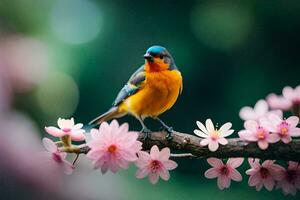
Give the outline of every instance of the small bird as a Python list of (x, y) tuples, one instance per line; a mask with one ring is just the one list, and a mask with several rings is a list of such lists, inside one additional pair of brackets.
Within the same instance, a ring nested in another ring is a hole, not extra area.
[(143, 120), (148, 117), (150, 117), (159, 121), (164, 129), (168, 132), (167, 139), (172, 139), (172, 127), (167, 126), (158, 116), (172, 107), (176, 101), (183, 88), (182, 77), (180, 72), (176, 66), (173, 58), (166, 48), (159, 46), (151, 46), (146, 52), (144, 56), (145, 62), (135, 73), (133, 73), (129, 80), (118, 94), (111, 108), (106, 112), (93, 120), (88, 124), (93, 125), (97, 125), (109, 120), (122, 117), (125, 115), (129, 114), (138, 119), (142, 126), (141, 132), (145, 133), (145, 138), (148, 138), (151, 131), (148, 129)]

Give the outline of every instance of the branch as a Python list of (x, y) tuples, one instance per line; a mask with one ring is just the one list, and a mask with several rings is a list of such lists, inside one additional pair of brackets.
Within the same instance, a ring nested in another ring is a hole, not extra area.
[[(152, 132), (150, 138), (145, 141), (143, 139), (143, 133), (140, 133), (139, 140), (143, 142), (143, 150), (149, 150), (154, 144), (161, 148), (168, 147), (179, 152), (183, 152), (183, 154), (171, 154), (175, 157), (189, 157), (204, 158), (215, 157), (220, 158), (241, 157), (248, 158), (246, 157), (274, 160), (295, 161), (300, 162), (300, 139), (293, 139), (289, 144), (285, 144), (281, 142), (275, 143), (269, 145), (268, 149), (264, 150), (259, 149), (256, 143), (252, 143), (248, 144), (238, 138), (228, 139), (228, 145), (220, 145), (219, 149), (215, 152), (210, 152), (206, 145), (205, 147), (200, 145), (201, 138), (188, 134), (173, 131), (173, 139), (170, 141), (166, 140), (166, 132)], [(90, 150), (89, 147), (84, 144), (78, 146), (77, 150), (73, 151), (73, 150), (69, 148), (60, 150), (71, 153), (81, 153), (86, 154)]]

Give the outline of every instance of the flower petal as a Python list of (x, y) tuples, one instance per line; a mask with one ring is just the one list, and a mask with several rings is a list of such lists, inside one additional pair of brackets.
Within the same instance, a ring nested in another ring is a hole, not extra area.
[(222, 189), (227, 188), (229, 187), (231, 182), (229, 177), (225, 176), (226, 175), (222, 175), (218, 177), (218, 181), (217, 182), (219, 189), (224, 190)]
[(282, 96), (280, 97), (274, 94), (270, 94), (267, 98), (267, 101), (271, 108), (276, 109), (281, 109), (285, 111), (289, 110), (292, 106), (292, 101), (290, 101), (290, 100), (283, 97)]
[(64, 173), (68, 175), (72, 174), (73, 170), (74, 170), (74, 166), (70, 163), (66, 161), (64, 161), (63, 165), (63, 169)]
[(201, 132), (201, 131), (196, 129), (195, 131), (194, 129), (194, 133), (198, 136), (203, 138), (207, 138), (209, 136), (203, 132)]
[(211, 179), (215, 178), (219, 176), (219, 170), (215, 168), (211, 168), (207, 170), (204, 175), (206, 178)]
[(286, 144), (290, 143), (292, 140), (292, 138), (291, 137), (286, 135), (286, 136), (281, 138), (282, 142)]
[(53, 153), (58, 151), (58, 149), (56, 145), (51, 139), (47, 138), (43, 138), (42, 143), (43, 141), (43, 146), (44, 146), (46, 150), (52, 153)]
[(277, 134), (269, 134), (267, 140), (269, 143), (275, 143), (279, 141), (280, 139), (279, 135)]
[(210, 133), (214, 131), (215, 131), (215, 129), (211, 119), (207, 119), (206, 122), (206, 127), (208, 132)]
[(249, 121), (245, 121), (244, 125), (245, 129), (250, 130), (252, 132), (256, 132), (257, 126), (258, 128), (258, 123), (256, 121), (252, 120), (247, 120)]
[(271, 176), (267, 176), (264, 180), (263, 178), (263, 183), (265, 187), (268, 191), (271, 191), (274, 187), (275, 183), (272, 177)]
[(268, 118), (273, 125), (276, 126), (282, 122), (282, 120), (278, 115), (274, 114), (270, 114), (268, 117)]
[(137, 170), (139, 171), (137, 171), (135, 176), (137, 176), (135, 177), (140, 179), (146, 177), (150, 172), (151, 171), (147, 168), (149, 167), (145, 167), (143, 168)]
[(172, 170), (176, 168), (178, 165), (175, 161), (171, 160), (166, 160), (168, 161), (163, 161), (163, 163), (164, 167), (168, 170)]
[(294, 96), (295, 98), (295, 93), (293, 89), (294, 88), (289, 87), (291, 86), (287, 86), (285, 87), (284, 87), (282, 92), (283, 96), (287, 99), (293, 100)]
[(235, 131), (231, 129), (232, 130), (228, 130), (226, 131), (221, 133), (222, 138), (223, 137), (226, 137), (230, 135)]
[(257, 118), (257, 116), (255, 112), (252, 108), (247, 106), (248, 107), (244, 107), (240, 110), (239, 115), (241, 119), (246, 120), (256, 120)]
[(205, 146), (209, 144), (211, 140), (209, 139), (202, 139), (200, 142), (201, 147), (202, 146)]
[(75, 141), (81, 141), (85, 140), (85, 135), (83, 134), (84, 130), (79, 130), (75, 131), (72, 131), (70, 135), (72, 140)]
[(262, 182), (262, 180), (261, 176), (257, 173), (252, 175), (249, 177), (249, 178), (248, 182), (249, 186), (255, 186), (261, 182)]
[(268, 105), (266, 101), (264, 100), (259, 100), (256, 104), (254, 108), (254, 109), (258, 116), (262, 116), (266, 114), (268, 111)]
[(290, 124), (291, 127), (296, 127), (297, 126), (299, 122), (299, 118), (295, 116), (293, 116), (289, 117), (287, 120), (286, 118), (286, 122)]
[(196, 122), (196, 123), (200, 130), (207, 135), (208, 134), (209, 134), (205, 126), (199, 121)]
[(213, 140), (208, 144), (208, 149), (213, 152), (215, 152), (219, 147), (219, 143), (217, 141)]
[(159, 158), (159, 152), (160, 154), (159, 149), (156, 145), (155, 145), (151, 147), (150, 154), (151, 159), (156, 160)]
[(220, 168), (220, 167), (224, 166), (224, 164), (222, 160), (217, 158), (208, 158), (207, 161), (212, 167), (216, 168)]
[(300, 128), (294, 128), (290, 130), (290, 135), (294, 137), (299, 137), (300, 135)]
[(65, 133), (59, 129), (55, 127), (51, 126), (52, 127), (45, 127), (45, 131), (49, 134), (55, 137), (60, 137), (64, 135), (65, 135)]
[(237, 168), (238, 167), (243, 163), (244, 159), (245, 158), (229, 158), (227, 162), (227, 165), (229, 165), (233, 168)]
[(268, 148), (269, 145), (267, 141), (263, 140), (264, 141), (258, 141), (258, 145), (260, 149), (264, 150)]
[(231, 173), (229, 174), (231, 175), (229, 175), (232, 180), (236, 181), (240, 182), (238, 181), (242, 181), (242, 177), (240, 173), (235, 169), (232, 169)]
[(224, 138), (220, 138), (218, 139), (218, 143), (220, 143), (221, 145), (225, 145), (228, 144), (228, 140)]
[(169, 159), (170, 155), (170, 149), (167, 147), (166, 147), (162, 149), (159, 154), (159, 160), (161, 161), (165, 161)]
[[(277, 132), (277, 127), (278, 123), (273, 123), (275, 122), (268, 120), (270, 119), (264, 118), (259, 120), (261, 126), (268, 130), (270, 132)], [(274, 116), (275, 116), (277, 115), (271, 114), (270, 113), (269, 117)]]
[(76, 124), (73, 128), (74, 129), (80, 129), (84, 126), (83, 125), (82, 123), (80, 123)]
[(159, 176), (163, 179), (163, 180), (168, 181), (170, 177), (169, 171), (167, 169), (163, 168), (162, 168)]
[(257, 139), (253, 133), (251, 131), (247, 130), (242, 130), (238, 132), (239, 137), (243, 140), (250, 141), (256, 141)]
[(248, 157), (248, 162), (251, 167), (252, 168), (256, 168), (260, 167), (259, 161), (261, 161), (259, 159), (249, 158)]
[(149, 179), (152, 184), (156, 184), (157, 183), (159, 179), (159, 175), (156, 173), (150, 173), (149, 175)]
[(228, 122), (224, 124), (224, 126), (223, 124), (219, 130), (221, 133), (224, 132), (228, 131), (232, 126), (232, 123)]

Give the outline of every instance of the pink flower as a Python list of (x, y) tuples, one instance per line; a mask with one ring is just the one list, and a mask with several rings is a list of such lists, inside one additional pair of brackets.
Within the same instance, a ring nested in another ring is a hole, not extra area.
[(232, 126), (232, 124), (228, 122), (223, 125), (219, 130), (215, 129), (215, 128), (211, 120), (212, 119), (207, 119), (206, 122), (206, 128), (201, 122), (197, 121), (197, 124), (200, 130), (196, 129), (195, 131), (194, 129), (194, 133), (200, 137), (205, 138), (201, 140), (200, 144), (203, 146), (209, 145), (208, 146), (209, 150), (213, 152), (217, 150), (219, 146), (219, 142), (221, 145), (225, 145), (229, 142), (224, 138), (230, 135), (235, 131), (229, 128), (233, 127)]
[(136, 162), (137, 167), (139, 168), (137, 172), (136, 173), (136, 177), (140, 179), (149, 176), (149, 179), (152, 184), (156, 184), (158, 181), (160, 176), (165, 181), (169, 180), (170, 177), (169, 170), (173, 170), (177, 167), (177, 163), (171, 160), (169, 160), (170, 154), (170, 150), (169, 148), (165, 148), (160, 151), (156, 145), (153, 145), (150, 151), (150, 154), (141, 150), (138, 154), (139, 158)]
[(298, 128), (296, 127), (299, 121), (299, 118), (295, 116), (292, 116), (287, 119), (284, 119), (284, 120), (276, 115), (270, 115), (268, 118), (268, 120), (263, 120), (262, 123), (268, 130), (274, 133), (276, 133), (277, 138), (287, 144), (287, 143), (291, 142), (292, 138), (290, 137), (295, 136), (300, 136), (300, 128)]
[(235, 169), (238, 167), (242, 164), (244, 159), (242, 158), (232, 158), (228, 159), (227, 163), (225, 165), (221, 159), (214, 158), (210, 158), (206, 161), (213, 167), (209, 169), (204, 174), (206, 178), (211, 179), (218, 177), (217, 184), (219, 188), (219, 189), (223, 190), (225, 188), (229, 188), (231, 183), (231, 179), (238, 182), (242, 181), (242, 177), (241, 174)]
[(125, 123), (120, 126), (116, 120), (114, 120), (109, 124), (106, 122), (104, 122), (100, 125), (99, 130), (95, 129), (91, 129), (91, 134), (92, 140), (86, 144), (92, 149), (88, 152), (87, 157), (92, 160), (95, 169), (101, 168), (101, 172), (104, 174), (109, 170), (115, 173), (121, 168), (126, 169), (129, 167), (129, 163), (137, 160), (137, 152), (142, 149), (142, 143), (137, 140), (138, 136), (137, 132), (128, 131), (129, 128), (127, 123)]
[(57, 167), (63, 168), (64, 173), (69, 175), (70, 174), (73, 172), (74, 168), (74, 167), (72, 164), (65, 160), (67, 155), (67, 153), (58, 151), (58, 148), (54, 142), (48, 138), (43, 138), (43, 144), (45, 148), (48, 152), (45, 154), (51, 161), (55, 161), (54, 162)]
[(268, 190), (270, 191), (274, 188), (275, 182), (275, 180), (279, 180), (283, 178), (283, 173), (285, 169), (279, 165), (273, 163), (276, 161), (271, 160), (267, 160), (262, 163), (262, 165), (260, 165), (259, 161), (261, 160), (257, 159), (253, 159), (249, 158), (248, 161), (251, 167), (251, 168), (246, 171), (246, 175), (250, 175), (248, 182), (249, 186), (255, 186), (257, 191), (261, 190), (263, 186)]
[(267, 102), (264, 100), (260, 100), (255, 104), (254, 108), (248, 107), (244, 107), (241, 109), (239, 114), (241, 119), (246, 120), (253, 120), (258, 121), (258, 120), (267, 116), (271, 113), (275, 114), (281, 117), (282, 115), (282, 111), (280, 110), (273, 111), (269, 111), (269, 108)]
[(284, 170), (284, 174), (283, 179), (278, 182), (276, 188), (281, 188), (283, 192), (285, 195), (289, 194), (296, 195), (297, 188), (300, 189), (300, 168), (299, 163), (291, 161), (289, 161), (288, 169), (286, 170)]
[(54, 126), (46, 127), (45, 128), (46, 132), (55, 137), (61, 137), (67, 135), (69, 135), (73, 141), (81, 141), (85, 140), (84, 130), (82, 129), (83, 125), (83, 124), (80, 123), (75, 125), (74, 120), (73, 118), (69, 119), (63, 119), (59, 118), (57, 123), (59, 128), (53, 127)]
[(249, 121), (245, 121), (244, 125), (245, 129), (238, 132), (240, 138), (243, 140), (251, 142), (256, 142), (257, 140), (259, 148), (264, 150), (268, 148), (269, 144), (270, 143), (274, 143), (278, 141), (279, 140), (278, 136), (274, 134), (270, 134), (269, 130), (264, 127), (259, 123), (257, 121), (251, 120), (247, 120)]
[(299, 106), (300, 104), (300, 86), (298, 86), (294, 89), (288, 86), (284, 88), (282, 92), (283, 96), (276, 96), (278, 95), (271, 93), (273, 94), (268, 95), (267, 100), (267, 101), (271, 108), (276, 109), (289, 110), (293, 107)]

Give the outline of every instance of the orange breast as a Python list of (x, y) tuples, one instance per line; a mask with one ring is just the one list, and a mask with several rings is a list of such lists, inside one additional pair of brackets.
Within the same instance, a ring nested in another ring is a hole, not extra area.
[(155, 117), (159, 115), (172, 107), (176, 101), (180, 92), (182, 89), (182, 80), (181, 73), (176, 70), (163, 70), (165, 71), (153, 72), (146, 72), (146, 80), (141, 87), (139, 91), (135, 94), (127, 98), (120, 106), (121, 109), (126, 111), (130, 113), (135, 116), (142, 116), (143, 118), (148, 117)]

